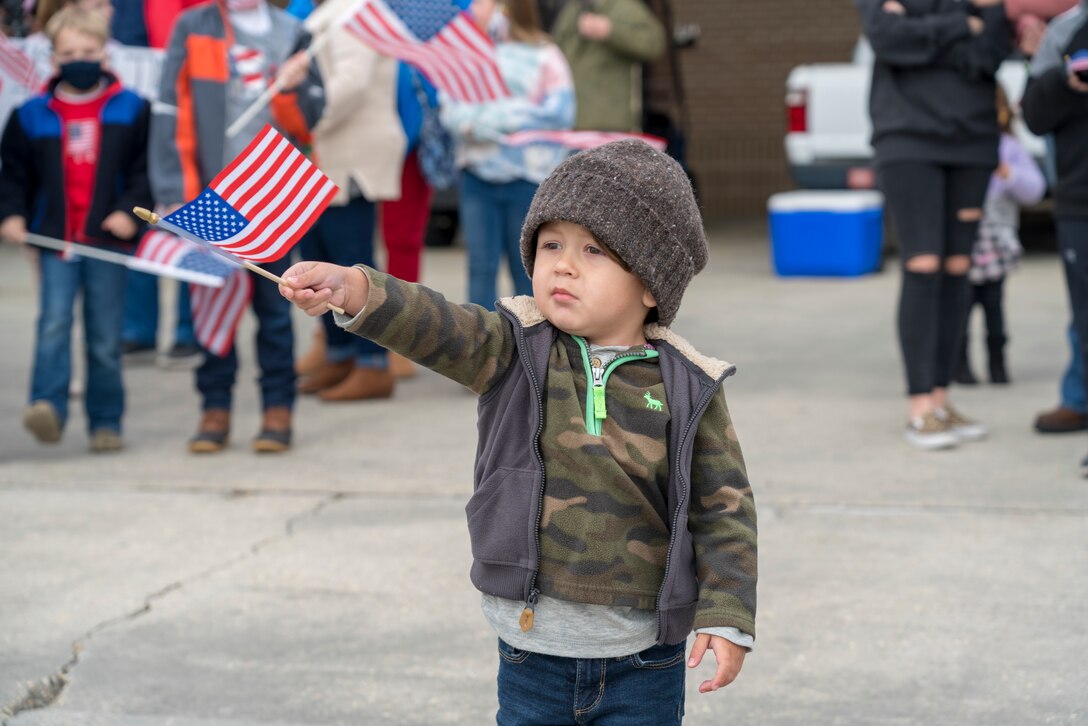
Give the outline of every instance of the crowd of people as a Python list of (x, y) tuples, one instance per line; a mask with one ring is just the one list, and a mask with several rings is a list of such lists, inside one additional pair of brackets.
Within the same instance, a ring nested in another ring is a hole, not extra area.
[[(498, 724), (555, 723), (675, 724), (683, 721), (686, 671), (712, 652), (716, 672), (698, 688), (708, 694), (733, 682), (755, 642), (757, 560), (755, 503), (722, 385), (733, 367), (701, 353), (671, 329), (690, 281), (709, 261), (705, 230), (690, 180), (678, 161), (639, 140), (616, 141), (572, 156), (561, 146), (513, 144), (508, 135), (529, 130), (633, 131), (641, 124), (635, 68), (665, 51), (665, 30), (641, 0), (574, 0), (557, 8), (551, 36), (533, 0), (475, 0), (464, 4), (482, 32), (492, 33), (509, 98), (481, 103), (455, 102), (430, 89), (424, 77), (345, 36), (339, 26), (311, 56), (301, 21), (261, 0), (218, 0), (179, 12), (168, 35), (159, 91), (153, 103), (122, 87), (108, 66), (112, 6), (97, 0), (71, 0), (44, 22), (54, 73), (47, 89), (15, 110), (0, 141), (0, 237), (23, 243), (30, 233), (129, 251), (141, 231), (134, 205), (170, 210), (195, 197), (268, 123), (313, 155), (341, 187), (337, 199), (303, 243), (306, 261), (268, 264), (283, 282), (252, 288), (263, 420), (253, 448), (278, 453), (291, 447), (295, 392), (316, 393), (328, 402), (392, 396), (395, 360), (407, 374), (421, 364), (479, 394), (474, 490), (466, 507), (473, 560), (470, 575), (498, 641)], [(1013, 27), (998, 0), (857, 0), (874, 53), (872, 104), (877, 173), (899, 233), (903, 267), (898, 330), (909, 384), (907, 439), (924, 449), (985, 437), (985, 427), (952, 408), (947, 391), (960, 361), (972, 290), (991, 314), (991, 377), (1003, 378), (1000, 281), (1016, 260), (1016, 205), (1038, 198), (1043, 184), (1008, 131), (1010, 108), (999, 106), (995, 71), (1013, 48)], [(122, 447), (121, 345), (126, 294), (125, 268), (76, 255), (41, 251), (39, 258), (41, 301), (27, 428), (42, 442), (59, 441), (67, 418), (74, 300), (81, 290), (88, 360), (85, 400), (92, 451), (114, 451)], [(1056, 216), (1082, 358), (1088, 338), (1088, 141), (1088, 24), (1082, 10), (1059, 18), (1040, 39), (1022, 108), (1029, 128), (1054, 139)], [(468, 259), (468, 305), (456, 304), (418, 282), (423, 218), (432, 184), (449, 177), (442, 146), (455, 149)], [(214, 453), (228, 445), (238, 360), (234, 344), (222, 356), (206, 348), (195, 376), (203, 414), (189, 450)], [(328, 321), (298, 377), (290, 305)], [(234, 135), (229, 132), (274, 79), (281, 91)], [(496, 275), (505, 257), (518, 295), (497, 300)], [(373, 266), (377, 217), (390, 258), (387, 272)], [(336, 12), (318, 3), (310, 24), (318, 29)]]
[[(511, 96), (493, 102), (458, 102), (439, 92), (418, 69), (370, 50), (337, 23), (349, 0), (238, 0), (146, 2), (139, 0), (43, 0), (5, 5), (6, 27), (31, 29), (23, 47), (50, 75), (46, 89), (11, 115), (0, 148), (0, 236), (22, 242), (28, 232), (131, 252), (143, 231), (132, 206), (171, 211), (196, 195), (269, 122), (312, 155), (341, 191), (298, 248), (303, 259), (374, 265), (380, 239), (387, 271), (405, 281), (420, 281), (424, 237), (434, 190), (456, 182), (467, 257), (467, 299), (493, 309), (503, 266), (517, 294), (532, 293), (519, 251), (519, 232), (538, 187), (571, 152), (560, 143), (513, 144), (510, 133), (543, 130), (638, 131), (682, 93), (668, 70), (675, 67), (667, 3), (638, 0), (572, 0), (565, 2), (455, 0), (496, 43), (497, 63)], [(967, 321), (976, 303), (985, 311), (988, 380), (1008, 383), (1002, 281), (1017, 266), (1019, 208), (1040, 200), (1048, 181), (1011, 130), (1015, 114), (1051, 143), (1050, 181), (1073, 315), (1069, 333), (1073, 353), (1057, 409), (1040, 414), (1035, 427), (1044, 432), (1088, 429), (1083, 345), (1088, 341), (1088, 273), (1078, 266), (1085, 213), (1083, 128), (1088, 40), (1083, 5), (1070, 0), (857, 0), (862, 27), (875, 52), (871, 107), (877, 178), (897, 231), (903, 270), (897, 323), (908, 393), (906, 439), (921, 449), (939, 449), (986, 437), (987, 427), (951, 405), (949, 386), (979, 381), (968, 360)], [(68, 417), (73, 311), (80, 290), (96, 290), (82, 302), (87, 357), (84, 402), (93, 451), (121, 448), (122, 362), (158, 351), (158, 278), (61, 253), (40, 252), (41, 304), (26, 426), (41, 442), (59, 441)], [(253, 447), (259, 451), (286, 451), (291, 445), (295, 396), (300, 392), (330, 402), (387, 398), (414, 371), (413, 363), (324, 319), (297, 361), (289, 308), (269, 284), (255, 284), (249, 304), (258, 322), (255, 344), (263, 419)], [(238, 361), (236, 345), (219, 355), (198, 342), (187, 286), (181, 285), (166, 361), (194, 361), (202, 414), (189, 450), (210, 454), (228, 446)], [(161, 74), (152, 99), (139, 99), (110, 71), (111, 52), (142, 45), (163, 48)], [(995, 75), (1016, 48), (1031, 59), (1031, 78), (1019, 107), (1009, 102)], [(226, 131), (274, 80), (282, 89), (235, 135)], [(673, 98), (657, 102), (652, 88), (673, 87)], [(667, 137), (682, 115), (674, 112), (661, 131)], [(287, 259), (268, 266), (273, 274), (287, 269)]]
[[(351, 4), (345, 0), (274, 2), (263, 0), (145, 2), (138, 0), (42, 0), (5, 6), (5, 27), (31, 30), (20, 46), (50, 80), (42, 92), (13, 112), (0, 145), (0, 237), (23, 243), (29, 232), (131, 254), (145, 229), (131, 211), (137, 205), (169, 213), (197, 195), (268, 123), (310, 154), (341, 191), (297, 248), (302, 258), (344, 264), (374, 264), (379, 234), (387, 272), (407, 281), (419, 281), (425, 233), (434, 189), (457, 183), (461, 229), (468, 251), (468, 299), (493, 309), (504, 259), (518, 294), (530, 292), (518, 249), (521, 225), (537, 187), (572, 150), (557, 141), (512, 145), (507, 135), (529, 130), (639, 131), (643, 116), (639, 68), (665, 53), (664, 25), (642, 0), (541, 3), (531, 0), (455, 0), (496, 43), (498, 66), (511, 96), (482, 103), (457, 102), (439, 92), (420, 70), (369, 49), (337, 22)], [(68, 419), (74, 308), (81, 290), (87, 359), (84, 402), (92, 452), (122, 449), (122, 360), (133, 363), (156, 356), (161, 338), (172, 339), (160, 361), (194, 366), (202, 416), (188, 446), (193, 453), (214, 453), (228, 447), (240, 340), (218, 355), (200, 341), (187, 285), (180, 285), (172, 332), (159, 335), (159, 278), (76, 255), (40, 250), (40, 310), (25, 427), (41, 442), (59, 442)], [(291, 448), (295, 394), (312, 394), (327, 402), (385, 399), (415, 370), (411, 362), (370, 341), (345, 333), (328, 318), (315, 328), (308, 350), (296, 360), (290, 308), (270, 283), (255, 281), (249, 305), (258, 322), (255, 343), (263, 418), (252, 447), (262, 453)], [(162, 48), (161, 74), (151, 98), (142, 99), (123, 85), (109, 58), (134, 45)], [(237, 133), (226, 131), (274, 81), (282, 90)], [(291, 263), (287, 257), (266, 267), (278, 275)]]
[[(955, 409), (949, 401), (949, 384), (978, 382), (967, 361), (966, 329), (971, 309), (977, 301), (985, 310), (990, 381), (1001, 384), (1010, 381), (1003, 352), (1007, 339), (1002, 308), (1002, 283), (1022, 252), (1017, 234), (1020, 206), (1039, 202), (1047, 187), (1041, 171), (1010, 131), (1014, 112), (996, 78), (999, 67), (1017, 48), (1030, 59), (1030, 77), (1019, 106), (1028, 129), (1050, 139), (1056, 223), (1072, 311), (1071, 339), (1077, 371), (1065, 375), (1062, 406), (1039, 416), (1035, 427), (1042, 432), (1088, 429), (1084, 408), (1084, 334), (1088, 332), (1088, 148), (1088, 26), (1084, 2), (1052, 0), (857, 0), (861, 23), (875, 53), (870, 102), (877, 176), (896, 230), (903, 266), (897, 328), (907, 381), (907, 441), (921, 449), (942, 449), (986, 437), (986, 426)], [(1088, 457), (1080, 465), (1088, 476)]]

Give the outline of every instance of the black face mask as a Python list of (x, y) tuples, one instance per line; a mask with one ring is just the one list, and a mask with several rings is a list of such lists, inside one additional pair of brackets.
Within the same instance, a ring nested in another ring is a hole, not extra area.
[(103, 73), (100, 61), (73, 61), (60, 65), (59, 71), (61, 80), (79, 90), (84, 91), (91, 89), (99, 82)]

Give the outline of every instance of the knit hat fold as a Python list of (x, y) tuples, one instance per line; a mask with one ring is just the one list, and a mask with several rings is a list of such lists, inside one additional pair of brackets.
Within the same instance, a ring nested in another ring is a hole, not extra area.
[(582, 225), (622, 260), (645, 284), (657, 302), (657, 323), (667, 326), (674, 320), (684, 292), (692, 277), (705, 267), (708, 256), (705, 234), (696, 201), (686, 174), (674, 160), (641, 141), (629, 140), (610, 143), (570, 156), (537, 189), (522, 229), (521, 244), (523, 263), (532, 277), (536, 248), (536, 235), (541, 225), (553, 221), (565, 221)]

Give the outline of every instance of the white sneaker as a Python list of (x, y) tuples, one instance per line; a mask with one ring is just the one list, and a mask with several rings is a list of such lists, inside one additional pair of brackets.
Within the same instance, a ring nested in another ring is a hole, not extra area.
[(945, 422), (956, 436), (962, 441), (977, 441), (986, 437), (988, 433), (986, 426), (980, 422), (967, 418), (947, 404), (944, 408), (935, 408), (935, 414), (938, 419)]
[(952, 430), (947, 422), (937, 417), (934, 412), (931, 411), (908, 421), (905, 433), (905, 437), (909, 443), (920, 449), (927, 450), (935, 450), (955, 447), (959, 442), (959, 438)]

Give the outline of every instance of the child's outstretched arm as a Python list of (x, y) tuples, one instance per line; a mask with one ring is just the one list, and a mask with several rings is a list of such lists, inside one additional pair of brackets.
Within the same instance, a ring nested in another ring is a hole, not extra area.
[(713, 651), (716, 662), (716, 672), (713, 679), (703, 681), (699, 687), (699, 693), (709, 693), (730, 684), (739, 674), (743, 664), (747, 649), (718, 636), (703, 633), (696, 636), (688, 661), (688, 668), (695, 668), (700, 664), (708, 647)]
[(345, 316), (337, 315), (336, 321), (345, 330), (375, 342), (465, 386), (482, 395), (504, 376), (515, 357), (515, 338), (511, 324), (499, 313), (474, 305), (458, 305), (447, 300), (439, 293), (423, 285), (401, 281), (385, 273), (362, 266), (348, 268), (326, 263), (305, 261), (291, 267), (283, 274), (284, 284), (279, 287), (281, 295), (312, 316), (325, 314), (329, 303), (344, 308)]
[(303, 261), (290, 267), (282, 276), (286, 284), (279, 286), (280, 294), (314, 318), (327, 312), (329, 303), (342, 308), (349, 317), (355, 317), (365, 306), (369, 291), (369, 280), (363, 271), (354, 267), (344, 267), (322, 262)]

